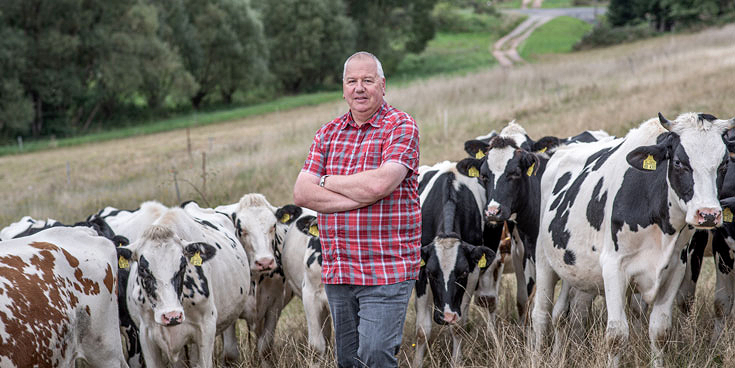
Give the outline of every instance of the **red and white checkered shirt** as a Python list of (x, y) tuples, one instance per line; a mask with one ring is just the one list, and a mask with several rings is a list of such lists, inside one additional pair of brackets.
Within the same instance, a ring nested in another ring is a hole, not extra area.
[(323, 256), (322, 281), (326, 284), (387, 285), (417, 278), (420, 265), (421, 215), (418, 193), (419, 131), (412, 117), (384, 102), (369, 121), (358, 127), (349, 112), (321, 127), (317, 132), (302, 170), (317, 176), (329, 175), (348, 175), (380, 167), (385, 162), (396, 162), (410, 169), (408, 175), (390, 195), (367, 207), (338, 213), (318, 215), (319, 233)]

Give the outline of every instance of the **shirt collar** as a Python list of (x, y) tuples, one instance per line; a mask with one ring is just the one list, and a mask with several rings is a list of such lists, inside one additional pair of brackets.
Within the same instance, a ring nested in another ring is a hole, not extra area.
[[(374, 113), (370, 119), (362, 125), (368, 124), (376, 128), (380, 128), (380, 123), (388, 108), (387, 104), (384, 100), (378, 110)], [(343, 123), (340, 129), (344, 129), (348, 126), (359, 129), (353, 118), (350, 110), (346, 115)]]

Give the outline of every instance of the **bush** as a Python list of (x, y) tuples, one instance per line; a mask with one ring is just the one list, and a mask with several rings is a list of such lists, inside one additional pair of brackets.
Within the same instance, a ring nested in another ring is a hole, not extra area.
[(456, 7), (451, 4), (445, 2), (441, 2), (436, 5), (433, 11), (433, 15), (436, 21), (437, 26), (437, 30), (441, 32), (454, 33), (486, 32), (496, 27), (498, 20), (498, 14), (494, 11), (491, 12), (484, 9), (483, 14), (476, 13), (471, 9), (461, 9)]
[(660, 34), (644, 23), (620, 27), (613, 27), (606, 22), (601, 22), (588, 34), (581, 39), (573, 48), (575, 50), (582, 50), (624, 43), (652, 37)]

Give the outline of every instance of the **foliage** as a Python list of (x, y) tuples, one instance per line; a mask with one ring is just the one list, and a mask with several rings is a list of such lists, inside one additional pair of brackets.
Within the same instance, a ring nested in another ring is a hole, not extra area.
[(437, 29), (442, 32), (458, 33), (473, 32), (486, 32), (497, 27), (500, 20), (500, 15), (495, 12), (491, 13), (479, 14), (468, 9), (464, 8), (456, 8), (453, 4), (446, 2), (440, 2), (435, 7), (433, 13), (437, 25)]
[(634, 25), (643, 22), (648, 23), (653, 29), (663, 32), (671, 31), (678, 27), (684, 27), (703, 22), (709, 22), (715, 19), (735, 10), (735, 3), (729, 0), (611, 0), (608, 9), (608, 19), (613, 27)]
[(601, 22), (589, 33), (582, 38), (578, 43), (574, 45), (574, 50), (581, 50), (607, 46), (629, 42), (647, 38), (654, 36), (661, 33), (652, 30), (647, 24), (641, 23), (636, 25), (632, 25), (619, 27), (613, 27), (605, 22)]
[(526, 60), (532, 60), (537, 56), (543, 54), (568, 52), (572, 50), (574, 45), (586, 34), (592, 29), (592, 25), (581, 20), (571, 17), (564, 16), (557, 17), (535, 30), (519, 47), (519, 54)]

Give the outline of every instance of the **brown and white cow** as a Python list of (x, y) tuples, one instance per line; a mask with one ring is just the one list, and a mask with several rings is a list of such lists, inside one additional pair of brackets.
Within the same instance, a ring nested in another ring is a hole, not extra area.
[(54, 227), (26, 237), (0, 242), (0, 367), (73, 367), (77, 359), (83, 360), (93, 367), (128, 367), (123, 355), (117, 311), (117, 259), (114, 245), (110, 240), (97, 236), (94, 230), (83, 227)]

